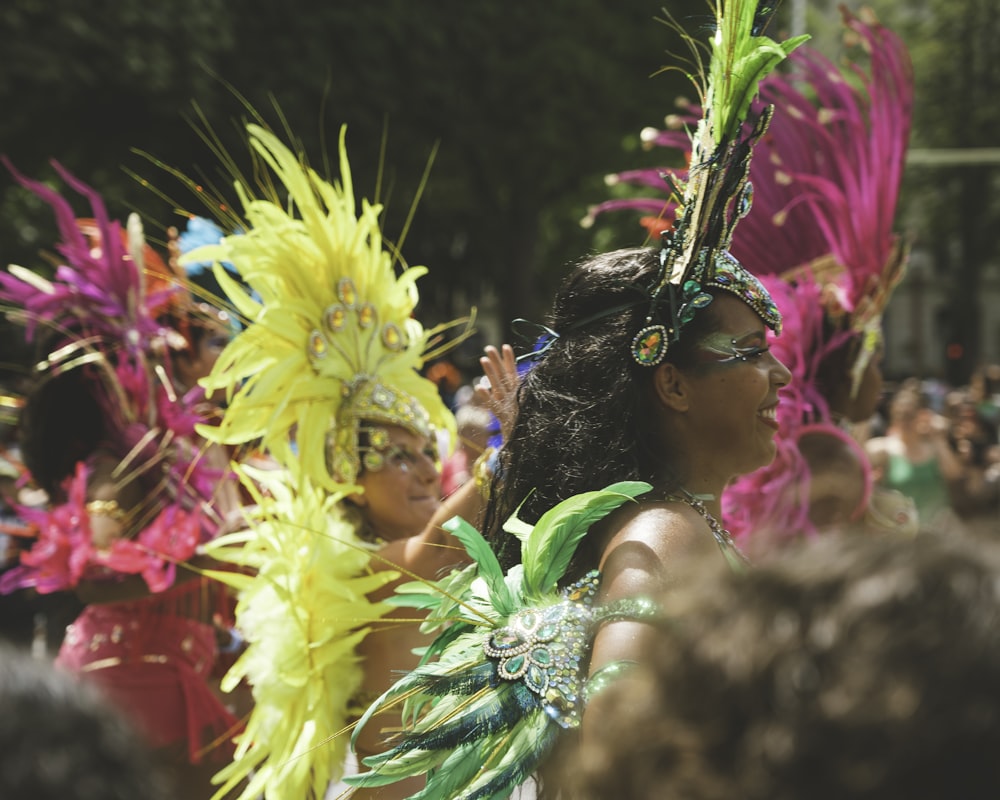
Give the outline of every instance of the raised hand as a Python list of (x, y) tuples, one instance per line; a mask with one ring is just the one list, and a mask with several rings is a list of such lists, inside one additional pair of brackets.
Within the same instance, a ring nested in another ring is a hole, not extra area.
[(499, 421), (502, 435), (506, 439), (512, 428), (517, 411), (517, 391), (520, 380), (513, 348), (508, 344), (503, 344), (499, 350), (491, 345), (486, 347), (480, 361), (484, 375), (476, 387), (475, 391), (477, 399), (489, 408)]

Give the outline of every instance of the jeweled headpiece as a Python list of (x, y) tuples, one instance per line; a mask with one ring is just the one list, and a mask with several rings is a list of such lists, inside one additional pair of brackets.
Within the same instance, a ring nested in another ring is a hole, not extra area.
[[(682, 189), (671, 187), (676, 204), (674, 225), (663, 233), (659, 276), (650, 290), (650, 314), (632, 342), (632, 356), (640, 365), (653, 366), (664, 360), (671, 342), (679, 339), (682, 329), (698, 311), (711, 303), (710, 288), (730, 292), (749, 304), (771, 330), (780, 330), (780, 314), (764, 287), (727, 252), (737, 223), (749, 212), (752, 202), (752, 187), (748, 180), (752, 147), (766, 131), (772, 108), (750, 111), (760, 80), (808, 36), (801, 36), (779, 44), (763, 34), (777, 5), (721, 0), (716, 7), (717, 27), (711, 45), (706, 86), (701, 92), (704, 112), (691, 138), (691, 162)], [(699, 46), (692, 42), (692, 52), (699, 53)]]
[[(417, 299), (415, 282), (427, 269), (413, 266), (396, 275), (393, 255), (384, 247), (379, 222), (381, 207), (364, 201), (357, 213), (343, 129), (340, 138), (340, 183), (327, 182), (270, 132), (257, 125), (247, 125), (250, 146), (274, 175), (282, 196), (255, 197), (253, 188), (238, 180), (236, 186), (248, 223), (244, 232), (184, 255), (181, 262), (214, 259), (217, 280), (247, 324), (221, 355), (212, 373), (203, 382), (208, 390), (225, 389), (230, 404), (219, 428), (204, 431), (206, 436), (228, 444), (257, 441), (281, 463), (298, 462), (301, 474), (325, 486), (354, 483), (363, 463), (357, 436), (365, 422), (399, 425), (425, 435), (433, 426), (454, 433), (454, 420), (433, 383), (419, 374), (431, 334), (412, 315)], [(228, 275), (221, 262), (230, 262), (251, 292)]]
[[(852, 395), (856, 391), (878, 339), (881, 315), (906, 266), (906, 246), (892, 231), (910, 127), (913, 99), (912, 68), (903, 42), (872, 18), (861, 19), (843, 10), (844, 24), (871, 62), (867, 72), (855, 61), (845, 70), (809, 47), (790, 54), (790, 72), (770, 75), (760, 84), (760, 100), (779, 109), (776, 116), (754, 147), (755, 157), (750, 172), (755, 210), (742, 223), (731, 244), (732, 253), (746, 270), (756, 275), (779, 275), (800, 285), (811, 282), (822, 288), (822, 309), (841, 331), (860, 336), (862, 345), (852, 370)], [(584, 224), (589, 224), (597, 214), (622, 209), (644, 211), (643, 225), (654, 235), (669, 228), (668, 216), (677, 209), (677, 198), (633, 197), (608, 201), (592, 208)], [(643, 130), (643, 144), (690, 152), (693, 144), (683, 128), (696, 123), (701, 112), (697, 105), (683, 104), (678, 113), (667, 117), (667, 128)], [(663, 173), (659, 170), (634, 170), (609, 177), (609, 182), (651, 186)], [(667, 170), (675, 181), (683, 181), (690, 173), (680, 170)], [(844, 342), (841, 337), (827, 344), (833, 349)]]

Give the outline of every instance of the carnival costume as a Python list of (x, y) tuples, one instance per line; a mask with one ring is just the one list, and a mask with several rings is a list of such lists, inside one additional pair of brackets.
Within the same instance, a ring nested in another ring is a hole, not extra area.
[[(858, 522), (871, 510), (872, 478), (868, 458), (861, 446), (835, 420), (819, 383), (821, 362), (842, 347), (857, 347), (850, 367), (852, 400), (857, 395), (864, 372), (881, 340), (881, 315), (906, 266), (907, 246), (892, 230), (912, 117), (913, 77), (907, 50), (900, 39), (873, 19), (861, 19), (842, 8), (844, 23), (855, 44), (855, 59), (841, 68), (809, 46), (790, 54), (788, 72), (768, 76), (760, 86), (761, 100), (777, 107), (771, 126), (757, 145), (750, 176), (755, 188), (753, 212), (743, 221), (731, 245), (734, 256), (763, 282), (780, 308), (787, 335), (769, 341), (775, 356), (790, 369), (795, 379), (782, 390), (775, 460), (768, 466), (734, 481), (724, 496), (724, 522), (740, 542), (763, 530), (780, 540), (816, 533), (809, 516), (810, 469), (798, 445), (803, 436), (821, 434), (835, 438), (854, 454), (865, 483), (852, 520)], [(663, 227), (664, 199), (652, 197), (615, 199), (593, 207), (585, 223), (608, 211), (628, 209), (646, 212), (641, 222), (653, 233)], [(681, 127), (695, 119), (699, 109), (687, 106), (669, 118), (667, 129), (643, 131), (645, 144), (682, 152), (689, 146)], [(639, 170), (612, 176), (611, 181), (651, 187), (663, 182), (659, 170)], [(911, 512), (894, 501), (894, 527), (905, 526)], [(867, 71), (856, 52), (870, 60)]]
[[(208, 390), (226, 390), (227, 408), (219, 427), (203, 429), (204, 436), (229, 445), (255, 444), (271, 461), (272, 469), (238, 468), (256, 501), (247, 529), (218, 538), (207, 551), (218, 560), (244, 568), (251, 574), (218, 576), (240, 591), (235, 620), (248, 646), (227, 675), (224, 689), (245, 680), (251, 687), (255, 705), (238, 743), (234, 761), (216, 776), (220, 796), (249, 777), (241, 797), (298, 800), (320, 797), (343, 772), (350, 719), (360, 713), (356, 697), (365, 670), (355, 648), (391, 606), (369, 601), (366, 596), (399, 577), (399, 572), (371, 568), (379, 546), (343, 506), (347, 495), (364, 491), (357, 481), (361, 470), (380, 470), (392, 453), (384, 425), (395, 425), (430, 439), (433, 427), (455, 437), (455, 422), (432, 382), (418, 373), (439, 330), (427, 330), (411, 315), (418, 299), (415, 282), (427, 269), (412, 266), (397, 274), (394, 254), (383, 242), (379, 221), (381, 207), (365, 201), (356, 206), (343, 129), (339, 141), (339, 183), (326, 181), (266, 128), (249, 124), (248, 141), (268, 179), (260, 190), (238, 180), (235, 185), (246, 219), (241, 232), (187, 254), (182, 262), (214, 261), (215, 276), (244, 323), (203, 383)], [(242, 285), (229, 275), (223, 263), (240, 277)]]
[(649, 483), (631, 482), (609, 486), (603, 491), (578, 495), (554, 507), (530, 527), (513, 518), (505, 528), (522, 540), (522, 562), (505, 574), (487, 542), (472, 526), (457, 518), (446, 524), (476, 563), (436, 585), (418, 582), (399, 587), (396, 603), (432, 609), (423, 629), (441, 632), (427, 652), (427, 663), (403, 678), (371, 706), (356, 731), (382, 706), (405, 701), (404, 719), (414, 722), (401, 743), (387, 752), (364, 760), (373, 772), (347, 781), (365, 787), (385, 785), (415, 774), (432, 773), (419, 798), (504, 797), (527, 778), (552, 747), (560, 731), (578, 727), (589, 689), (583, 665), (598, 626), (614, 619), (636, 619), (652, 614), (652, 604), (639, 599), (595, 607), (600, 577), (596, 570), (563, 590), (558, 587), (578, 543), (592, 525), (624, 503), (651, 490)]
[[(168, 352), (188, 346), (183, 336), (163, 318), (187, 315), (187, 298), (180, 279), (144, 240), (138, 216), (129, 217), (127, 232), (110, 219), (98, 194), (54, 163), (60, 178), (89, 201), (94, 219), (77, 220), (68, 202), (43, 184), (26, 179), (8, 165), (17, 180), (53, 207), (61, 237), (58, 264), (51, 279), (13, 264), (0, 278), (0, 294), (11, 318), (23, 321), (28, 338), (45, 342), (49, 352), (35, 368), (44, 383), (68, 376), (79, 380), (100, 411), (102, 439), (78, 460), (63, 484), (63, 495), (47, 507), (19, 509), (34, 538), (20, 565), (3, 574), (0, 592), (30, 587), (43, 594), (74, 590), (84, 581), (118, 584), (127, 576), (141, 576), (151, 594), (139, 600), (88, 605), (67, 631), (56, 663), (99, 685), (143, 730), (154, 747), (186, 741), (191, 762), (228, 753), (213, 746), (216, 739), (226, 740), (238, 722), (216, 699), (207, 682), (218, 655), (212, 617), (225, 612), (225, 593), (218, 584), (197, 579), (178, 580), (179, 571), (218, 531), (225, 512), (216, 495), (226, 474), (226, 463), (212, 463), (194, 428), (207, 420), (198, 409), (204, 394), (198, 388), (179, 398), (175, 392)], [(143, 500), (129, 509), (115, 499), (89, 499), (96, 459), (115, 464), (109, 476), (117, 491), (137, 487)], [(124, 533), (103, 547), (92, 539), (92, 524), (101, 516), (120, 522)]]
[[(346, 780), (357, 787), (381, 786), (415, 775), (426, 775), (427, 785), (410, 800), (505, 798), (543, 763), (557, 741), (580, 725), (587, 698), (629, 665), (616, 661), (588, 678), (590, 649), (600, 626), (611, 620), (647, 618), (655, 609), (641, 597), (609, 605), (596, 604), (601, 575), (595, 570), (564, 586), (575, 549), (592, 525), (619, 506), (652, 490), (647, 482), (626, 482), (571, 497), (545, 512), (533, 527), (512, 516), (503, 529), (521, 540), (521, 562), (504, 573), (496, 555), (476, 530), (456, 519), (447, 526), (466, 547), (476, 564), (433, 587), (424, 582), (401, 588), (392, 602), (406, 604), (409, 590), (415, 607), (434, 609), (427, 625), (441, 630), (422, 665), (378, 699), (360, 724), (383, 708), (404, 702), (405, 728), (384, 753), (363, 760), (372, 771)], [(769, 328), (779, 331), (782, 318), (762, 285), (726, 252), (735, 226), (751, 205), (751, 190), (746, 178), (753, 144), (766, 130), (769, 112), (749, 113), (759, 80), (805, 37), (779, 44), (762, 34), (773, 8), (757, 12), (756, 3), (722, 2), (716, 6), (718, 28), (711, 49), (704, 95), (706, 114), (693, 135), (693, 165), (687, 181), (677, 191), (678, 220), (663, 238), (657, 278), (640, 299), (579, 322), (580, 327), (633, 306), (648, 311), (626, 354), (644, 368), (661, 363), (686, 326), (715, 297), (708, 290), (733, 293), (754, 310)], [(741, 564), (728, 533), (717, 523), (699, 499), (682, 490), (666, 499), (688, 504), (707, 520), (723, 554)], [(538, 359), (550, 358), (552, 344), (568, 332), (550, 331), (533, 356)]]

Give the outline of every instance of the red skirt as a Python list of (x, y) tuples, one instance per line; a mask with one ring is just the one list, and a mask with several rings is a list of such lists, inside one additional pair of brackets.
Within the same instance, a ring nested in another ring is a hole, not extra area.
[(55, 664), (96, 686), (146, 735), (151, 747), (159, 748), (187, 741), (190, 761), (198, 764), (203, 758), (222, 761), (231, 759), (234, 747), (230, 738), (241, 728), (239, 721), (223, 704), (210, 686), (218, 655), (214, 626), (177, 613), (178, 599), (190, 600), (189, 584), (141, 600), (119, 603), (89, 605), (69, 627)]

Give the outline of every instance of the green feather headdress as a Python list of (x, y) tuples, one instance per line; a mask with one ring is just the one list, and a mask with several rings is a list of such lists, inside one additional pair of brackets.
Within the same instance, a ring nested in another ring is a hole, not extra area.
[[(748, 303), (771, 329), (780, 332), (780, 313), (764, 287), (727, 252), (736, 223), (751, 210), (752, 190), (748, 177), (753, 145), (766, 130), (773, 108), (768, 106), (758, 115), (751, 115), (750, 104), (757, 95), (759, 82), (808, 36), (802, 36), (780, 43), (763, 34), (778, 4), (764, 0), (721, 0), (713, 6), (717, 24), (709, 47), (710, 57), (707, 71), (699, 58), (704, 47), (681, 32), (690, 47), (706, 86), (699, 88), (704, 114), (692, 136), (691, 162), (685, 186), (673, 189), (678, 210), (675, 225), (663, 237), (660, 274), (650, 290), (650, 314), (632, 342), (632, 357), (645, 367), (661, 363), (671, 342), (679, 339), (683, 326), (712, 301), (706, 289), (722, 289)], [(678, 27), (672, 18), (667, 24)]]

